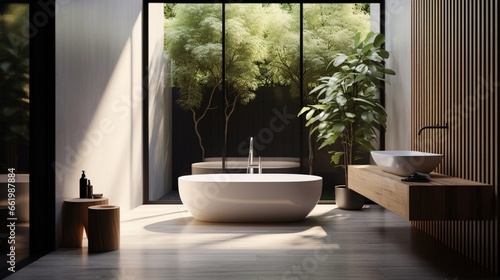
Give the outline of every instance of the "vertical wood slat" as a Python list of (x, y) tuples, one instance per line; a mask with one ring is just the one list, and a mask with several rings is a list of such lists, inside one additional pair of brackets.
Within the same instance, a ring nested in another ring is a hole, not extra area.
[[(498, 20), (498, 11), (499, 9), (497, 0), (492, 0), (494, 8), (491, 10), (491, 14), (490, 19), (494, 19), (493, 29), (491, 35), (494, 39), (493, 48), (494, 57), (493, 61), (499, 61), (498, 52), (498, 37), (497, 35), (499, 31), (498, 28), (499, 23)], [(491, 81), (488, 88), (493, 88), (494, 85), (496, 85), (494, 92), (493, 99), (493, 106), (494, 108), (492, 112), (498, 112), (499, 108), (498, 107), (499, 100), (498, 99), (498, 86), (499, 78), (498, 65), (494, 64), (491, 68), (494, 74), (490, 79)], [(500, 195), (498, 186), (496, 190), (497, 204), (497, 212), (496, 216), (497, 218), (496, 222), (497, 230), (494, 239), (495, 244), (500, 244), (500, 229), (498, 229), (499, 225), (500, 209), (499, 205), (500, 203), (498, 198)], [(499, 182), (500, 165), (498, 163), (500, 159), (499, 158), (499, 152), (494, 153), (495, 157), (493, 161), (498, 165), (493, 168), (494, 180), (495, 184)], [(494, 264), (495, 265), (497, 273), (500, 269), (500, 250), (499, 246), (494, 247), (495, 254), (493, 255), (497, 256), (496, 261)], [(498, 138), (496, 138), (494, 142), (494, 147), (495, 151), (499, 151), (499, 147)], [(499, 135), (500, 133), (498, 124), (494, 125), (494, 135)]]
[[(497, 205), (495, 221), (412, 222), (412, 225), (427, 233), (482, 265), (498, 273), (500, 264), (499, 241), (500, 237), (499, 220), (499, 188), (498, 184), (499, 160), (498, 85), (499, 80), (498, 43), (498, 4), (496, 0), (445, 0), (441, 1), (421, 0), (412, 2), (412, 80), (411, 84), (412, 96), (412, 134), (412, 149), (442, 153), (446, 156), (437, 171), (449, 175), (491, 184), (495, 187)], [(421, 126), (448, 123), (449, 127), (448, 131), (427, 131), (419, 137), (416, 132)]]

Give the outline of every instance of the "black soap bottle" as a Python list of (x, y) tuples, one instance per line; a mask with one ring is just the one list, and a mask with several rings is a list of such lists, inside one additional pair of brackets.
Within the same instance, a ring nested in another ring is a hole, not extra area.
[(87, 198), (88, 194), (88, 181), (85, 174), (85, 171), (82, 171), (82, 175), (79, 182), (80, 192), (80, 198)]
[(90, 181), (89, 179), (88, 181), (87, 194), (87, 198), (92, 198), (93, 196), (93, 186)]

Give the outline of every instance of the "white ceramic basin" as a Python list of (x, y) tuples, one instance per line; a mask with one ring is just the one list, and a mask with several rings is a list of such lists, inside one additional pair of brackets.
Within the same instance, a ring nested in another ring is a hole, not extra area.
[(384, 171), (401, 176), (408, 176), (416, 172), (426, 173), (429, 174), (441, 163), (443, 156), (442, 154), (437, 154), (424, 152), (403, 150), (390, 150), (386, 151), (371, 151), (371, 155), (377, 166)]

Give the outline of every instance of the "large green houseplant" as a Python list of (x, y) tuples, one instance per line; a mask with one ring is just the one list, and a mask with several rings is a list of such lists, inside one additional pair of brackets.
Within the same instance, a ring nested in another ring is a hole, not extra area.
[[(338, 166), (343, 166), (345, 173), (345, 179), (347, 184), (348, 170), (347, 166), (352, 164), (359, 158), (358, 153), (368, 152), (374, 149), (374, 144), (381, 129), (385, 128), (387, 116), (384, 108), (379, 102), (381, 90), (386, 82), (385, 75), (395, 75), (394, 71), (385, 67), (385, 59), (389, 58), (389, 53), (382, 48), (385, 41), (383, 34), (370, 32), (363, 39), (359, 32), (355, 35), (353, 45), (349, 52), (345, 54), (341, 53), (335, 55), (330, 65), (334, 70), (334, 75), (319, 78), (320, 83), (309, 94), (315, 94), (319, 103), (305, 106), (298, 115), (305, 114), (306, 126), (313, 126), (312, 133), (317, 133), (317, 139), (320, 144), (319, 150), (328, 146), (331, 157), (331, 162)], [(337, 206), (344, 209), (360, 209), (364, 203), (364, 197), (356, 197), (357, 193), (349, 190), (347, 186), (341, 189), (337, 186), (335, 192)], [(352, 192), (345, 198), (344, 192)]]

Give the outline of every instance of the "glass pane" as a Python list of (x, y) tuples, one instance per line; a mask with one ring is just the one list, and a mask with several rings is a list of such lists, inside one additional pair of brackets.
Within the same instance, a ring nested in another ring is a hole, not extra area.
[[(303, 76), (306, 93), (311, 91), (317, 84), (318, 78), (333, 75), (333, 67), (328, 67), (331, 60), (336, 53), (346, 53), (352, 44), (354, 36), (358, 31), (365, 35), (370, 31), (370, 4), (303, 4), (303, 11), (304, 20), (303, 27)], [(334, 167), (328, 150), (342, 150), (341, 145), (333, 145), (319, 150), (314, 133), (311, 137), (307, 132), (308, 139), (304, 142), (308, 145), (307, 149), (309, 157), (305, 165), (309, 167), (309, 172), (323, 177), (324, 186), (321, 200), (332, 200), (334, 196), (334, 185), (345, 184), (343, 169)], [(317, 103), (313, 95), (304, 94), (304, 105)]]
[(226, 36), (225, 40), (226, 94), (224, 121), (227, 154), (229, 159), (227, 163), (228, 172), (245, 172), (249, 154), (250, 137), (253, 137), (253, 159), (255, 163), (261, 158), (262, 172), (287, 173), (300, 173), (300, 119), (296, 116), (300, 109), (300, 4), (226, 4)]
[(220, 125), (209, 125), (213, 123), (220, 124), (216, 108), (221, 100), (222, 68), (222, 4), (149, 4), (149, 11), (149, 167), (149, 201), (179, 201), (177, 189), (177, 178), (182, 175), (191, 174), (191, 164), (203, 160), (206, 154), (219, 153), (220, 145), (210, 146), (206, 144), (207, 139), (219, 141), (221, 136)]
[[(343, 183), (343, 171), (339, 168), (334, 168), (326, 151), (317, 151), (314, 138), (309, 139), (309, 132), (297, 114), (303, 105), (315, 102), (308, 93), (316, 86), (318, 78), (333, 74), (327, 66), (335, 53), (345, 51), (350, 45), (356, 32), (367, 33), (370, 29), (370, 4), (303, 4), (303, 20), (300, 16), (301, 4), (245, 4), (241, 3), (213, 4), (149, 4), (149, 201), (179, 201), (177, 190), (177, 180), (179, 176), (202, 172), (247, 172), (250, 136), (254, 145), (254, 160), (262, 159), (265, 172), (279, 172), (308, 173), (324, 176), (323, 200), (333, 199), (333, 185)], [(276, 167), (276, 162), (284, 162), (288, 169)], [(223, 157), (227, 160), (223, 166), (221, 161)]]
[(2, 270), (9, 269), (29, 255), (29, 97), (29, 4), (0, 4), (0, 218), (2, 225), (8, 224), (0, 229), (0, 259)]

